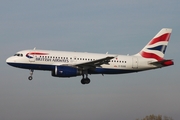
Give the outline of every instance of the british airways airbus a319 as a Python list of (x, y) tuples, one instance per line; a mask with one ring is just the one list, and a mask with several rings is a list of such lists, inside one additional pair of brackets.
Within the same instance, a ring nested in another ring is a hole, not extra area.
[(37, 50), (37, 49), (18, 51), (14, 56), (10, 57), (6, 60), (7, 64), (11, 65), (11, 66), (30, 70), (30, 76), (27, 78), (32, 81), (32, 77), (34, 70), (44, 70), (51, 71), (53, 77), (69, 77), (82, 76), (81, 83), (84, 84), (89, 84), (90, 80), (88, 77), (89, 74), (119, 74), (130, 73), (148, 70), (165, 67), (173, 65), (175, 63), (170, 59), (164, 59), (164, 55), (171, 35), (172, 29), (167, 28), (163, 28), (158, 32), (152, 40), (138, 53), (134, 55), (125, 55), (107, 54), (109, 53), (103, 54), (92, 53), (78, 52), (57, 51), (45, 50)]

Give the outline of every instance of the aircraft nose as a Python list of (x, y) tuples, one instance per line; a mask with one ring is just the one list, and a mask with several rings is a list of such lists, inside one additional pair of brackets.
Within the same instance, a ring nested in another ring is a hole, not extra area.
[(6, 63), (9, 64), (15, 61), (11, 58), (13, 57), (10, 57), (6, 59)]

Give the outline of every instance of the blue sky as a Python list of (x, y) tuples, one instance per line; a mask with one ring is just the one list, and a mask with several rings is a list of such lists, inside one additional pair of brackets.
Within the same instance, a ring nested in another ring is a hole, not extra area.
[[(180, 109), (180, 89), (179, 60), (180, 58), (178, 48), (180, 44), (179, 38), (180, 18), (179, 14), (180, 12), (179, 6), (180, 2), (176, 0), (170, 1), (166, 0), (162, 2), (157, 0), (145, 1), (141, 0), (137, 1), (127, 0), (95, 0), (88, 1), (82, 0), (54, 0), (50, 1), (46, 0), (33, 0), (29, 1), (17, 0), (15, 1), (1, 1), (0, 8), (0, 56), (0, 63), (1, 67), (0, 72), (1, 77), (0, 84), (0, 119), (9, 120), (14, 119), (23, 120), (25, 119), (30, 120), (34, 119), (43, 120), (47, 120), (52, 119), (57, 120), (61, 119), (66, 120), (90, 120), (94, 119), (99, 120), (134, 120), (137, 118), (142, 118), (150, 114), (159, 114), (169, 116), (176, 120), (180, 117), (179, 113)], [(166, 27), (173, 28), (170, 42), (166, 52), (165, 58), (174, 59), (175, 65), (171, 67), (144, 72), (122, 75), (107, 75), (103, 76), (99, 75), (90, 75), (91, 83), (85, 86), (80, 84), (81, 77), (69, 78), (57, 78), (51, 77), (51, 72), (41, 71), (35, 71), (33, 80), (28, 82), (29, 71), (10, 67), (5, 62), (6, 58), (21, 50), (37, 48), (42, 49), (77, 51), (90, 52), (124, 54), (134, 54), (141, 50), (144, 46), (160, 29)]]

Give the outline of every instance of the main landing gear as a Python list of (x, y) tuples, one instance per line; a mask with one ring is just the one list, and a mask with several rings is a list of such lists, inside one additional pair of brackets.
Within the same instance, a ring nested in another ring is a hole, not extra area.
[(87, 73), (85, 74), (86, 76), (84, 79), (84, 74), (82, 75), (83, 79), (82, 77), (81, 82), (84, 86), (84, 84), (89, 84), (90, 83), (90, 79), (88, 78), (88, 74)]
[(28, 79), (31, 80), (33, 79), (32, 75), (33, 75), (34, 70), (30, 70), (30, 77), (29, 75)]

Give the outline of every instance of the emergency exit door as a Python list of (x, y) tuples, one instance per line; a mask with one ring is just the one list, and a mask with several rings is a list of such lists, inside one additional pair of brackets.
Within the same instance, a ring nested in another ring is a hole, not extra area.
[(137, 69), (138, 67), (138, 58), (137, 57), (133, 57), (132, 60), (132, 68)]

